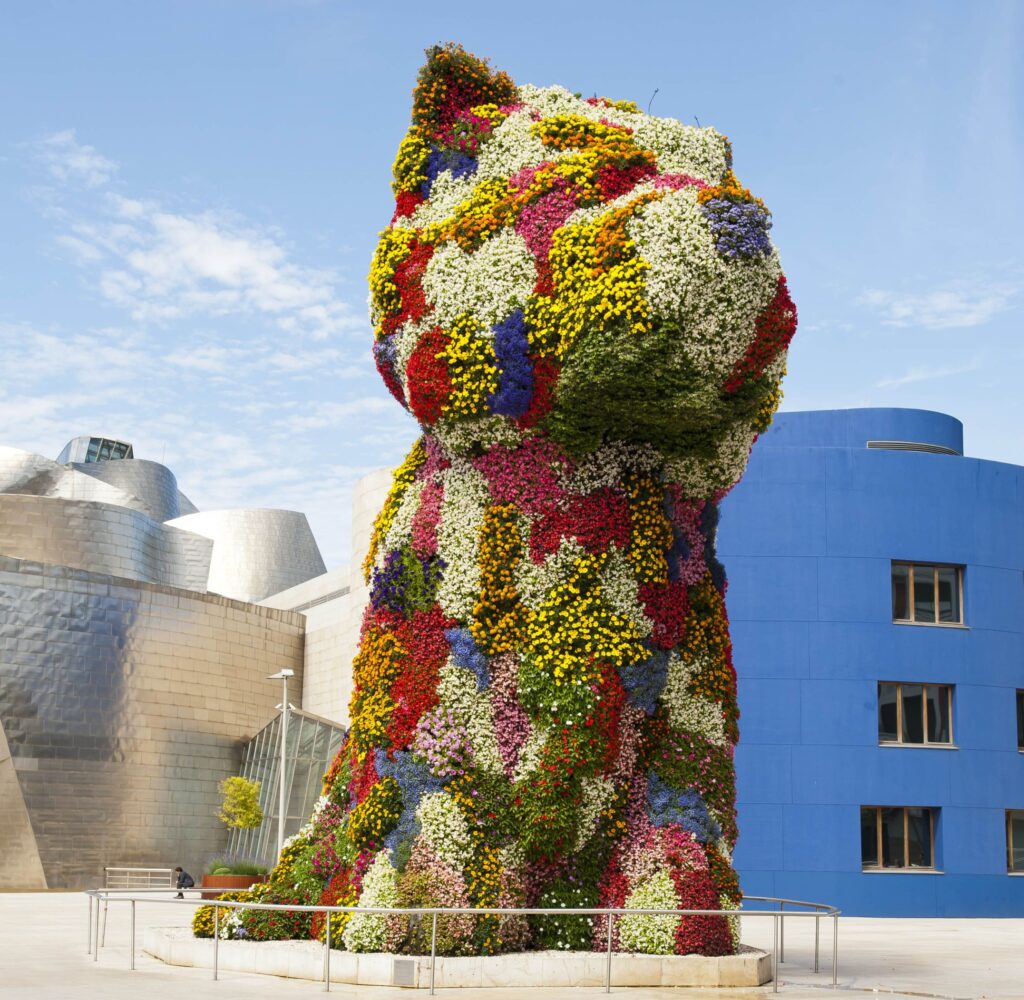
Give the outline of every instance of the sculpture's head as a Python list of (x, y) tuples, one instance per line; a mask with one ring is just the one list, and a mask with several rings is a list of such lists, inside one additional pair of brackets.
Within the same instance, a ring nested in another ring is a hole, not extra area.
[(572, 453), (588, 452), (609, 439), (653, 445), (694, 492), (709, 495), (738, 479), (752, 440), (771, 421), (796, 316), (769, 233), (770, 213), (732, 174), (730, 142), (716, 131), (645, 114), (634, 103), (574, 95), (560, 87), (521, 86), (454, 44), (430, 49), (415, 90), (412, 123), (394, 162), (395, 214), (375, 253), (369, 280), (377, 366), (395, 397), (451, 450), (460, 452), (546, 430)]

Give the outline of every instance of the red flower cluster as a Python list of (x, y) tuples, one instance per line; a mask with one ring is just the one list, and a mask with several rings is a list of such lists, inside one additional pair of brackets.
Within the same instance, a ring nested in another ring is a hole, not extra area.
[(735, 392), (746, 381), (760, 376), (771, 362), (787, 348), (796, 331), (797, 321), (796, 308), (789, 294), (785, 276), (779, 276), (775, 298), (758, 317), (755, 323), (755, 337), (748, 346), (744, 356), (737, 362), (722, 389), (727, 393)]
[(452, 388), (447, 365), (442, 355), (450, 341), (440, 327), (436, 327), (421, 336), (407, 366), (407, 379), (409, 386), (409, 404), (413, 413), (419, 421), (429, 424), (434, 423), (440, 416), (443, 405), (448, 400)]

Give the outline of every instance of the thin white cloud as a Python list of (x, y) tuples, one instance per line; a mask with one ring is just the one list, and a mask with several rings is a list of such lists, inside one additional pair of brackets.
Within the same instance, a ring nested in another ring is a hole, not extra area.
[(196, 318), (249, 317), (265, 320), (278, 331), (320, 339), (367, 326), (362, 305), (354, 308), (339, 295), (333, 271), (298, 263), (278, 232), (252, 225), (240, 217), (219, 211), (172, 212), (157, 201), (102, 191), (73, 195), (67, 188), (73, 182), (90, 190), (103, 187), (119, 167), (91, 146), (79, 142), (71, 128), (28, 144), (34, 157), (59, 184), (48, 189), (48, 214), (62, 226), (55, 241), (91, 278), (104, 300), (126, 311), (137, 322), (165, 323)]
[(923, 367), (913, 368), (903, 375), (890, 377), (881, 380), (876, 383), (876, 388), (892, 388), (954, 376), (977, 370), (981, 367), (980, 361), (976, 360), (963, 365), (939, 368), (931, 368)]
[(860, 303), (878, 310), (883, 324), (898, 327), (915, 327), (927, 329), (967, 328), (982, 325), (1007, 308), (1017, 293), (1017, 289), (1010, 286), (991, 283), (977, 283), (972, 286), (964, 285), (920, 293), (904, 293), (874, 289), (864, 292), (859, 299)]
[(79, 143), (74, 129), (68, 129), (47, 135), (31, 144), (37, 159), (42, 163), (53, 178), (62, 183), (78, 183), (88, 188), (94, 188), (106, 184), (118, 170), (118, 164), (99, 153), (93, 146)]

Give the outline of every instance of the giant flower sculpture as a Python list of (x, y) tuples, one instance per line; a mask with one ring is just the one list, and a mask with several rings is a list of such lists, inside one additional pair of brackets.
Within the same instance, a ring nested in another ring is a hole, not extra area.
[[(736, 908), (740, 895), (730, 859), (736, 836), (733, 754), (738, 716), (721, 566), (713, 554), (718, 501), (742, 474), (752, 441), (771, 421), (796, 316), (769, 232), (770, 214), (735, 178), (728, 139), (715, 131), (644, 114), (633, 104), (514, 83), (456, 45), (431, 49), (415, 90), (412, 121), (394, 164), (395, 213), (376, 250), (370, 273), (375, 362), (391, 393), (423, 426), (377, 519), (365, 570), (372, 589), (354, 667), (351, 728), (312, 823), (291, 843), (264, 897), (382, 906)], [(478, 954), (531, 947), (604, 948), (605, 920), (462, 915), (440, 921), (439, 951)], [(633, 914), (615, 922), (615, 948), (640, 952), (723, 954), (735, 949), (735, 920)], [(422, 951), (423, 927), (404, 917), (361, 914), (335, 921), (336, 943), (355, 951)], [(275, 936), (259, 911), (241, 916), (241, 933)]]

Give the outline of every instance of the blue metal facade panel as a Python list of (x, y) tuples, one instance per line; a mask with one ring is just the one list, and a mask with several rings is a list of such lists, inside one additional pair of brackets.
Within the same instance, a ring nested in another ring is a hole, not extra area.
[[(746, 893), (828, 900), (852, 915), (1024, 916), (1024, 878), (1007, 874), (1005, 809), (1024, 809), (1024, 754), (1017, 750), (1014, 692), (1024, 686), (1024, 468), (948, 455), (866, 448), (867, 440), (922, 442), (962, 450), (962, 425), (952, 417), (925, 411), (876, 409), (781, 414), (753, 450), (747, 475), (723, 503), (717, 550), (729, 574), (728, 604), (739, 684), (741, 740), (736, 753), (740, 838), (734, 858)], [(860, 846), (861, 805), (928, 806), (936, 809), (936, 873), (862, 870)], [(879, 746), (877, 724), (878, 681), (927, 682), (953, 685), (953, 747)], [(892, 623), (890, 572), (892, 559), (964, 566), (964, 628)]]

